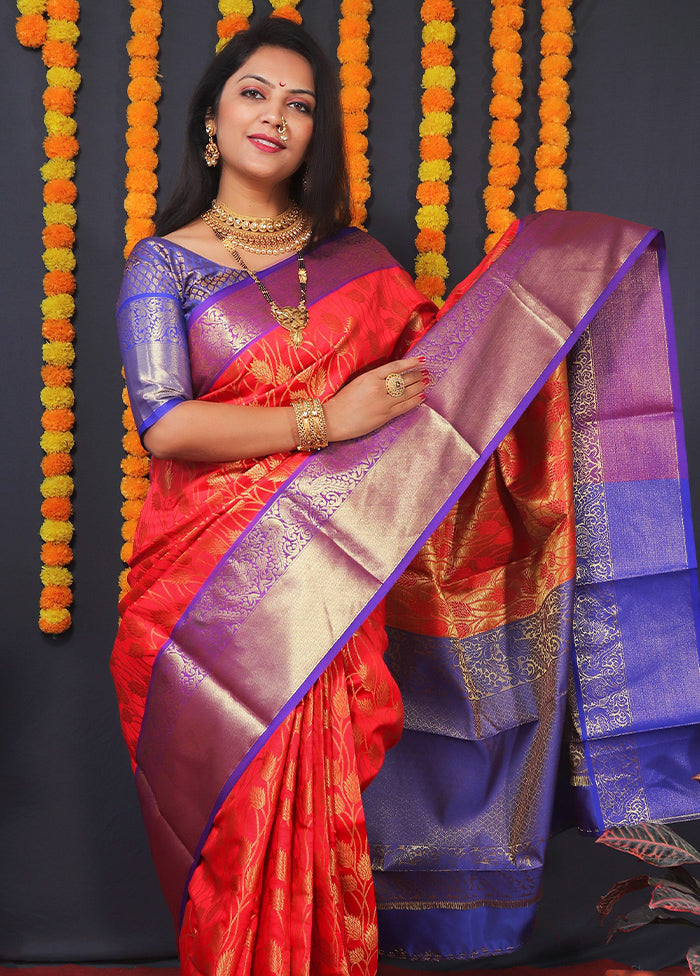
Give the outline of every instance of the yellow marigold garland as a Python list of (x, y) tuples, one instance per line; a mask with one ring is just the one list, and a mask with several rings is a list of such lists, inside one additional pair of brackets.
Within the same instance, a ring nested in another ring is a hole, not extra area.
[(269, 0), (273, 10), (271, 16), (284, 18), (298, 24), (302, 24), (302, 18), (296, 8), (301, 0)]
[(422, 120), (420, 124), (420, 148), (419, 183), (416, 194), (419, 205), (416, 221), (419, 230), (416, 240), (417, 255), (415, 265), (417, 288), (438, 304), (442, 304), (449, 270), (444, 254), (448, 213), (451, 146), (449, 140), (452, 130), (451, 110), (454, 103), (452, 92), (455, 80), (451, 48), (455, 38), (454, 17), (454, 6), (451, 0), (425, 0), (421, 8), (421, 17), (423, 21), (421, 62), (424, 70), (422, 80)]
[(570, 10), (572, 0), (542, 0), (541, 81), (538, 91), (540, 99), (540, 141), (535, 157), (537, 168), (534, 182), (539, 192), (534, 205), (537, 211), (548, 209), (567, 209), (566, 187), (567, 179), (563, 168), (566, 161), (569, 135), (566, 125), (570, 115), (568, 102), (569, 86), (565, 79), (571, 67), (570, 55), (572, 50), (573, 19)]
[(217, 54), (236, 33), (247, 28), (249, 23), (249, 18), (253, 12), (253, 0), (219, 0), (218, 7), (221, 17), (217, 25), (217, 34), (219, 39), (216, 46)]
[(520, 31), (523, 23), (522, 0), (492, 0), (492, 7), (490, 43), (493, 51), (492, 61), (494, 72), (492, 83), (493, 96), (488, 109), (493, 120), (490, 131), (491, 146), (489, 156), (488, 185), (484, 192), (487, 228), (491, 232), (486, 239), (485, 252), (489, 252), (515, 218), (511, 209), (514, 199), (514, 189), (520, 176), (519, 151), (516, 144), (519, 137), (519, 126), (517, 120), (521, 113), (520, 99), (522, 92), (521, 72), (522, 68)]
[[(130, 0), (132, 8), (131, 23), (132, 35), (127, 45), (130, 81), (127, 91), (130, 101), (127, 109), (126, 158), (128, 169), (125, 184), (127, 190), (124, 206), (127, 216), (125, 227), (126, 244), (124, 251), (126, 258), (140, 239), (153, 233), (158, 181), (156, 176), (158, 135), (156, 125), (158, 118), (157, 105), (161, 91), (157, 78), (159, 66), (159, 39), (162, 27), (161, 0)], [(135, 528), (148, 488), (149, 458), (140, 441), (125, 388), (123, 392), (124, 405), (123, 420), (124, 428), (121, 491), (124, 501), (120, 510), (123, 518), (121, 559), (127, 564), (132, 553)], [(123, 596), (128, 588), (126, 568), (120, 575), (120, 592)]]
[(74, 354), (72, 317), (74, 313), (75, 263), (74, 250), (76, 218), (75, 157), (79, 151), (74, 118), (75, 93), (82, 79), (76, 69), (79, 9), (78, 0), (18, 0), (17, 38), (24, 46), (41, 48), (48, 84), (43, 96), (47, 136), (43, 144), (47, 159), (41, 170), (44, 186), (43, 262), (47, 270), (43, 282), (45, 297), (41, 305), (44, 338), (41, 401), (43, 406), (41, 447), (44, 452), (42, 463), (42, 558), (39, 627), (44, 633), (57, 634), (66, 631), (71, 625), (72, 575), (68, 567), (73, 557), (71, 546), (73, 532), (71, 499), (73, 488), (71, 451), (73, 447), (74, 399), (72, 388)]
[(366, 221), (367, 213), (366, 205), (371, 193), (369, 181), (368, 142), (365, 133), (368, 127), (369, 85), (373, 76), (368, 65), (369, 57), (368, 39), (370, 31), (369, 18), (372, 11), (372, 0), (342, 0), (340, 7), (338, 58), (340, 63), (341, 99), (344, 116), (345, 137), (350, 185), (352, 223), (361, 228)]

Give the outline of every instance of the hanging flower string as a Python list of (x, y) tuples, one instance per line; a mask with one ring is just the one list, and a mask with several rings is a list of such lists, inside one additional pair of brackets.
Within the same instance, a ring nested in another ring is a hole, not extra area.
[(220, 51), (236, 33), (247, 28), (249, 23), (249, 18), (253, 12), (253, 0), (219, 0), (218, 7), (221, 17), (217, 24), (217, 35), (219, 39), (216, 46), (216, 54)]
[[(126, 258), (140, 239), (153, 233), (158, 181), (156, 176), (158, 135), (156, 127), (158, 116), (157, 105), (161, 92), (157, 77), (159, 66), (159, 38), (162, 27), (161, 0), (130, 0), (132, 8), (131, 22), (132, 35), (127, 45), (130, 81), (127, 91), (130, 100), (127, 110), (126, 194), (124, 206), (127, 216), (125, 228), (126, 242), (124, 251)], [(125, 387), (122, 394), (124, 403), (123, 421), (124, 427), (121, 492), (124, 499), (121, 510), (123, 521), (121, 558), (126, 564), (131, 557), (136, 526), (148, 489), (149, 457), (140, 442)], [(126, 568), (120, 575), (120, 596), (124, 595), (128, 589)]]
[(370, 30), (369, 20), (372, 10), (372, 0), (342, 0), (340, 7), (338, 58), (340, 63), (341, 101), (344, 117), (345, 140), (349, 174), (352, 222), (356, 227), (363, 227), (367, 217), (366, 205), (371, 193), (369, 181), (368, 141), (365, 133), (368, 126), (369, 86), (373, 76), (368, 65), (369, 53), (368, 41)]
[(568, 103), (569, 86), (565, 79), (571, 68), (570, 54), (572, 50), (573, 20), (570, 10), (571, 0), (543, 0), (541, 22), (543, 34), (541, 42), (541, 82), (539, 87), (541, 128), (539, 134), (540, 141), (535, 157), (537, 167), (535, 182), (538, 193), (535, 203), (535, 210), (540, 211), (547, 209), (567, 209), (566, 185), (567, 179), (564, 168), (569, 140), (569, 134), (566, 124), (571, 116)]
[(420, 124), (420, 148), (419, 183), (416, 194), (419, 205), (416, 220), (419, 230), (416, 240), (417, 255), (415, 265), (417, 288), (440, 306), (444, 294), (449, 270), (444, 254), (448, 213), (451, 146), (449, 140), (452, 130), (451, 110), (454, 103), (452, 92), (455, 80), (451, 48), (455, 38), (454, 17), (454, 6), (451, 0), (425, 0), (421, 9), (421, 17), (423, 21), (421, 62), (424, 70), (422, 80), (422, 120)]
[(71, 546), (73, 534), (71, 497), (73, 492), (72, 465), (74, 398), (72, 387), (74, 354), (72, 317), (74, 313), (75, 270), (74, 241), (76, 187), (73, 181), (78, 144), (74, 119), (75, 93), (82, 79), (76, 69), (79, 9), (78, 0), (19, 0), (16, 30), (19, 41), (27, 47), (41, 48), (48, 83), (43, 98), (47, 135), (43, 145), (47, 159), (41, 170), (44, 186), (43, 262), (47, 270), (43, 282), (45, 296), (41, 305), (44, 338), (41, 401), (43, 406), (41, 446), (44, 452), (42, 463), (42, 559), (39, 627), (44, 633), (57, 634), (66, 631), (71, 625), (72, 577), (69, 567), (73, 557)]
[(297, 9), (300, 0), (269, 0), (273, 10), (271, 16), (280, 17), (287, 19), (298, 24), (302, 24), (302, 18)]
[(492, 83), (493, 96), (489, 108), (491, 118), (489, 164), (488, 185), (484, 192), (487, 228), (490, 232), (485, 242), (485, 252), (489, 252), (516, 217), (511, 209), (515, 196), (514, 189), (520, 177), (520, 154), (516, 144), (519, 137), (520, 100), (523, 88), (521, 79), (522, 61), (520, 54), (521, 42), (520, 32), (523, 22), (522, 0), (492, 0), (492, 7), (490, 43), (493, 51), (492, 61), (494, 72)]

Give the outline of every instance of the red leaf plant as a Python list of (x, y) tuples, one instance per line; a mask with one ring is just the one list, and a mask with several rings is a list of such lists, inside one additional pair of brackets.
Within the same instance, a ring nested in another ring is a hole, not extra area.
[[(610, 827), (596, 841), (617, 850), (629, 853), (659, 869), (654, 875), (639, 875), (617, 883), (599, 900), (597, 908), (601, 923), (608, 917), (613, 907), (625, 894), (648, 887), (652, 888), (649, 904), (634, 909), (613, 919), (608, 932), (608, 942), (618, 932), (632, 931), (650, 923), (680, 923), (700, 928), (700, 922), (684, 916), (700, 916), (700, 885), (683, 865), (700, 863), (700, 853), (664, 824), (650, 822), (627, 826)], [(686, 959), (690, 970), (695, 976), (700, 976), (700, 943), (689, 948)]]

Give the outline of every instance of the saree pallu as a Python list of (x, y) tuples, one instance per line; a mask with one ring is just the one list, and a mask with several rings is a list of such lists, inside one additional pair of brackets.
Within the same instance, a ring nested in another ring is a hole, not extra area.
[[(251, 935), (234, 959), (224, 938), (217, 959), (191, 966), (235, 972), (304, 972), (333, 972), (371, 973), (376, 965), (373, 899), (359, 797), (397, 733), (398, 700), (382, 667), (381, 605), (387, 595), (389, 658), (406, 707), (406, 732), (365, 797), (384, 952), (416, 958), (465, 958), (505, 951), (521, 941), (532, 919), (551, 814), (568, 684), (573, 688), (572, 735), (576, 789), (590, 827), (623, 820), (696, 816), (697, 699), (696, 584), (680, 433), (669, 355), (667, 294), (658, 234), (594, 215), (551, 213), (524, 221), (514, 242), (468, 289), (461, 287), (414, 349), (427, 357), (432, 382), (425, 405), (359, 441), (333, 445), (319, 455), (222, 466), (156, 465), (114, 660), (123, 721), (156, 863), (175, 914), (184, 900), (183, 965), (205, 915), (217, 937), (234, 925), (231, 906), (247, 902)], [(408, 348), (434, 316), (377, 246), (352, 233), (318, 250), (319, 274), (328, 255), (323, 295), (311, 295), (320, 346), (313, 365), (294, 364), (279, 334), (245, 336), (223, 371), (192, 385), (196, 395), (235, 402), (286, 403), (294, 393), (328, 396), (358, 369)], [(190, 353), (233, 313), (241, 307), (238, 285), (190, 315)], [(563, 359), (591, 321), (590, 342), (577, 348), (572, 367), (572, 426), (568, 420)], [(646, 327), (644, 356), (620, 361), (617, 353), (640, 322)], [(571, 474), (571, 425), (573, 429), (575, 515), (585, 557), (575, 567)], [(225, 850), (235, 898), (216, 907)], [(281, 836), (315, 832), (318, 818), (323, 839), (316, 847)], [(689, 676), (682, 689), (673, 678), (681, 661)], [(323, 752), (311, 777), (302, 763)], [(316, 880), (327, 890), (316, 913)], [(674, 667), (663, 657), (671, 634)]]

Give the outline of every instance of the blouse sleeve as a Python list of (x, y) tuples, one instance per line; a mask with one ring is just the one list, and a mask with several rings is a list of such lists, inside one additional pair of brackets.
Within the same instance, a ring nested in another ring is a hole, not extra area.
[(153, 239), (146, 239), (137, 244), (130, 256), (125, 269), (117, 310), (117, 322), (120, 347), (132, 412), (140, 436), (176, 404), (193, 398), (186, 329), (179, 283), (170, 262), (167, 249)]

